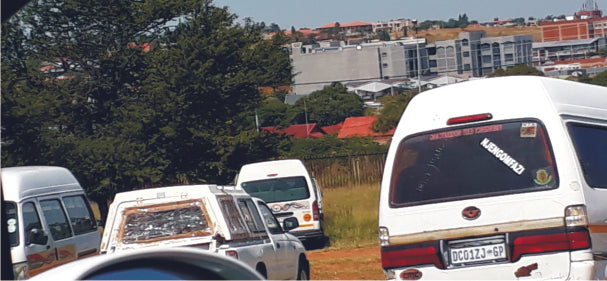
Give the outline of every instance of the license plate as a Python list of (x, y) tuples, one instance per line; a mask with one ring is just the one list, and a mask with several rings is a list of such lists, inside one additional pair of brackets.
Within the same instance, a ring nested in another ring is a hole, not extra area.
[(459, 265), (467, 263), (474, 263), (478, 262), (505, 259), (506, 257), (506, 252), (505, 243), (499, 244), (494, 244), (479, 246), (450, 249), (450, 256), (452, 265)]

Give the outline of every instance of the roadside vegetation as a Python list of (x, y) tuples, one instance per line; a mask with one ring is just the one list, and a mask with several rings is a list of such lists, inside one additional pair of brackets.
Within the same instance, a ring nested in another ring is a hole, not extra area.
[(331, 249), (347, 249), (379, 245), (377, 232), (378, 226), (378, 206), (380, 186), (378, 182), (377, 184), (367, 184), (323, 189), (324, 199), (323, 207), (325, 214), (325, 234), (329, 237)]

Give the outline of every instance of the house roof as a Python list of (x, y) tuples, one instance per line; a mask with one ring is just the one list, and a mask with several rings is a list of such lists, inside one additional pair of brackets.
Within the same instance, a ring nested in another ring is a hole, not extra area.
[(392, 136), (394, 133), (395, 128), (385, 133), (380, 133), (373, 131), (372, 126), (378, 119), (378, 116), (363, 116), (361, 117), (350, 117), (345, 120), (343, 126), (338, 135), (338, 138), (361, 137), (369, 137)]
[[(372, 24), (370, 23), (360, 21), (356, 21), (351, 23), (345, 24), (340, 23), (339, 26), (341, 28), (349, 27), (364, 26), (372, 26)], [(338, 22), (333, 22), (319, 27), (319, 29), (323, 29), (332, 28), (336, 27), (337, 23)]]
[(309, 124), (300, 124), (292, 125), (285, 129), (281, 129), (276, 127), (262, 127), (261, 129), (272, 133), (289, 135), (295, 138), (308, 138), (306, 137), (315, 138), (320, 138), (324, 137), (325, 133), (318, 125), (317, 123), (311, 123)]
[(589, 39), (585, 39), (567, 40), (562, 41), (540, 42), (533, 42), (532, 44), (532, 48), (539, 48), (560, 47), (564, 47), (562, 46), (569, 47), (579, 45), (588, 45), (594, 43), (594, 42), (599, 40), (601, 38), (587, 38)]
[(327, 134), (339, 133), (339, 132), (343, 126), (344, 122), (340, 122), (339, 124), (328, 126), (321, 127), (322, 130)]
[(285, 103), (292, 105), (296, 103), (299, 99), (306, 96), (307, 95), (305, 95), (290, 94), (285, 96)]
[(393, 87), (389, 84), (384, 83), (380, 82), (369, 82), (371, 83), (364, 84), (359, 86), (354, 89), (357, 90), (361, 90), (363, 91), (376, 93), (390, 88)]
[(442, 76), (429, 81), (428, 82), (429, 84), (433, 84), (438, 86), (442, 86), (446, 85), (453, 84), (464, 81), (465, 80), (460, 78), (449, 76)]

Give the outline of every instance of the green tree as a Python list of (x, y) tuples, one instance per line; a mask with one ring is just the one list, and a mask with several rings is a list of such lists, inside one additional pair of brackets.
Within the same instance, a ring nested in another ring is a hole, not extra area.
[(598, 74), (594, 77), (592, 79), (590, 82), (592, 84), (604, 86), (607, 86), (607, 71), (604, 71)]
[(364, 102), (358, 95), (349, 92), (343, 85), (338, 83), (324, 88), (298, 100), (294, 105), (287, 110), (287, 115), (283, 124), (287, 126), (290, 124), (304, 124), (307, 118), (308, 123), (317, 123), (322, 126), (338, 124), (343, 121), (348, 117), (355, 116), (362, 116), (364, 113)]
[(350, 155), (369, 154), (386, 153), (388, 146), (379, 144), (374, 141), (373, 138), (351, 138), (341, 139), (337, 138), (337, 134), (332, 134), (319, 139), (293, 139), (291, 148), (282, 155), (289, 158), (303, 158), (311, 156), (326, 155)]
[[(31, 2), (10, 20), (2, 24), (2, 119), (3, 165), (61, 165), (71, 169), (87, 190), (91, 198), (102, 203), (116, 191), (158, 182), (168, 164), (160, 151), (147, 150), (147, 137), (138, 130), (150, 112), (141, 109), (135, 102), (141, 97), (140, 89), (147, 55), (143, 50), (140, 38), (155, 38), (163, 34), (166, 23), (175, 18), (189, 13), (189, 7), (201, 5), (204, 1), (191, 0), (176, 2), (165, 0), (139, 2), (126, 0), (97, 1), (50, 0)], [(46, 73), (40, 70), (44, 66), (55, 71)]]
[[(215, 8), (210, 0), (191, 0), (175, 2), (168, 0), (142, 1), (120, 0), (102, 1), (50, 0), (42, 2), (33, 2), (12, 21), (3, 23), (2, 42), (2, 160), (4, 166), (42, 164), (61, 165), (70, 168), (85, 187), (92, 199), (102, 203), (116, 192), (153, 185), (200, 182), (225, 183), (231, 181), (242, 161), (277, 156), (281, 147), (288, 147), (288, 142), (276, 141), (255, 130), (254, 111), (262, 99), (257, 88), (262, 85), (280, 85), (291, 80), (288, 56), (281, 40), (263, 41), (261, 34), (262, 26), (249, 21), (243, 26), (234, 23), (236, 17), (225, 8)], [(178, 17), (182, 23), (168, 31), (165, 27), (168, 22)], [(46, 65), (54, 66), (58, 73), (44, 73), (39, 70)], [(151, 49), (142, 48), (149, 42)]]
[(373, 130), (380, 132), (386, 132), (397, 126), (404, 111), (409, 102), (415, 93), (409, 93), (393, 96), (386, 96), (381, 98), (380, 101), (383, 105), (383, 107), (379, 115), (378, 121), (373, 124)]
[[(172, 44), (165, 52), (155, 52), (141, 90), (146, 93), (144, 104), (154, 104), (150, 121), (154, 130), (147, 135), (160, 136), (154, 143), (157, 150), (166, 151), (166, 157), (171, 164), (166, 173), (175, 177), (185, 177), (190, 182), (229, 182), (239, 166), (227, 160), (243, 154), (242, 148), (248, 147), (252, 151), (257, 151), (256, 145), (264, 144), (249, 138), (265, 138), (262, 134), (255, 133), (255, 110), (263, 99), (257, 88), (262, 85), (283, 83), (290, 80), (290, 67), (276, 67), (272, 75), (266, 74), (277, 60), (288, 61), (286, 54), (276, 41), (263, 41), (259, 27), (248, 23), (243, 26), (233, 24), (236, 16), (223, 9), (207, 4), (197, 9), (192, 15), (191, 20), (176, 29), (170, 37)], [(265, 155), (276, 151), (264, 146)]]
[(267, 97), (263, 102), (261, 106), (257, 112), (260, 120), (261, 126), (280, 126), (283, 120), (286, 115), (289, 105), (275, 97)]
[(533, 67), (523, 64), (518, 64), (507, 70), (503, 70), (502, 68), (499, 68), (492, 73), (486, 76), (491, 77), (506, 76), (525, 75), (540, 76), (544, 76), (543, 72), (540, 71)]
[(390, 39), (391, 39), (389, 34), (385, 31), (383, 30), (381, 30), (378, 32), (379, 40), (384, 41), (390, 41)]

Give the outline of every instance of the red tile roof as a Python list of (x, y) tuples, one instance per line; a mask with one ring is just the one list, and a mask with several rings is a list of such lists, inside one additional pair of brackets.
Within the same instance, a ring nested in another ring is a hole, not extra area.
[[(341, 28), (347, 27), (366, 26), (370, 26), (373, 24), (369, 23), (360, 21), (358, 21), (354, 22), (345, 24), (340, 23), (339, 26)], [(327, 24), (320, 27), (318, 28), (321, 29), (325, 29), (332, 28), (336, 27), (337, 22), (332, 22), (334, 23)]]
[(320, 138), (324, 137), (325, 133), (318, 125), (317, 123), (312, 123), (310, 124), (300, 124), (292, 125), (285, 129), (280, 129), (276, 127), (264, 127), (260, 128), (271, 133), (282, 134), (292, 136), (295, 138), (308, 138), (306, 137), (315, 138)]
[(361, 137), (372, 137), (393, 136), (395, 128), (385, 133), (380, 133), (373, 131), (372, 126), (378, 119), (378, 116), (364, 116), (362, 117), (353, 117), (347, 118), (344, 122), (343, 126), (338, 135), (338, 138)]
[[(320, 32), (308, 29), (300, 29), (295, 32), (301, 33), (302, 35), (307, 37), (311, 35), (316, 35)], [(292, 31), (290, 30), (285, 30), (284, 33), (286, 35), (292, 35)]]
[(339, 133), (339, 132), (343, 126), (344, 122), (341, 122), (341, 123), (334, 125), (321, 127), (322, 130), (327, 134)]

